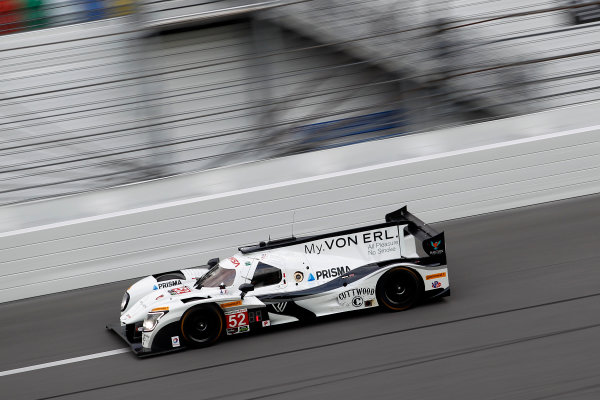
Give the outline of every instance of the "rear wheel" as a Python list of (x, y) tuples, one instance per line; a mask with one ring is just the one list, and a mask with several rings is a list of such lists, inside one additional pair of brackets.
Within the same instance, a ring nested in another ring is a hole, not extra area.
[(404, 267), (397, 267), (387, 272), (379, 279), (376, 289), (376, 293), (379, 304), (389, 311), (402, 311), (410, 308), (416, 304), (420, 298), (423, 291), (420, 278), (415, 272), (408, 268)]
[(224, 320), (220, 311), (213, 307), (200, 307), (189, 310), (185, 313), (181, 320), (181, 329), (182, 335), (186, 342), (191, 347), (206, 347), (215, 343), (221, 336), (224, 324)]

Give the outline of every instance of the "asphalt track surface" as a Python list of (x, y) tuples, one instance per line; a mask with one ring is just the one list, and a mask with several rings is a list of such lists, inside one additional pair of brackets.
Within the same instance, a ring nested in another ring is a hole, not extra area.
[[(213, 347), (140, 360), (126, 353), (0, 377), (0, 399), (155, 399), (163, 396), (170, 399), (372, 399), (600, 399), (600, 195), (596, 195), (436, 224), (446, 231), (452, 296), (402, 313), (365, 312), (327, 319), (313, 325), (275, 328), (262, 334), (226, 340)], [(0, 305), (1, 327), (0, 372), (122, 348), (125, 344), (103, 327), (107, 321), (115, 320), (122, 292), (130, 283), (121, 282)]]

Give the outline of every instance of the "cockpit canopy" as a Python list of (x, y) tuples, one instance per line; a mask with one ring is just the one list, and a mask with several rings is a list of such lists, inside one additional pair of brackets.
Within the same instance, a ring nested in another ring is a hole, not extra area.
[(210, 269), (204, 276), (197, 281), (196, 285), (204, 287), (218, 287), (222, 285), (226, 287), (232, 286), (234, 283), (236, 275), (236, 269), (225, 268), (217, 264)]
[[(197, 280), (196, 284), (196, 288), (205, 287), (228, 287), (235, 286), (235, 287), (247, 281), (251, 275), (250, 282), (255, 288), (264, 287), (281, 283), (283, 279), (283, 273), (281, 269), (272, 265), (254, 259), (235, 256), (222, 260), (211, 268), (203, 277)], [(252, 268), (254, 264), (256, 267)]]

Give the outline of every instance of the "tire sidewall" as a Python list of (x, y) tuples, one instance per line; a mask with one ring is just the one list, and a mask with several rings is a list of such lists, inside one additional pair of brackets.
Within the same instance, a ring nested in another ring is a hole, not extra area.
[[(196, 348), (207, 347), (214, 344), (222, 337), (225, 324), (224, 321), (225, 320), (222, 311), (213, 305), (200, 305), (187, 310), (182, 317), (180, 321), (180, 331), (185, 342), (188, 347)], [(211, 313), (219, 320), (219, 326), (214, 334), (205, 342), (198, 342), (190, 339), (186, 333), (185, 325), (194, 314), (194, 313), (203, 312)]]
[[(380, 306), (387, 311), (391, 311), (393, 312), (406, 310), (415, 306), (421, 299), (424, 289), (422, 281), (419, 275), (411, 268), (402, 266), (400, 267), (395, 267), (386, 272), (378, 281), (376, 287), (376, 292), (377, 300)], [(386, 283), (392, 276), (401, 271), (406, 277), (410, 277), (413, 279), (416, 286), (416, 293), (411, 301), (404, 306), (399, 307), (389, 303), (384, 294), (384, 287)]]

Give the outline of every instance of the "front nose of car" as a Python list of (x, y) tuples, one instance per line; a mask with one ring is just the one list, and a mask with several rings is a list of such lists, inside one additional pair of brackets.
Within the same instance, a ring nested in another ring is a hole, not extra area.
[(132, 318), (130, 314), (129, 313), (125, 313), (120, 317), (120, 321), (121, 325), (125, 325), (129, 323), (131, 323)]

